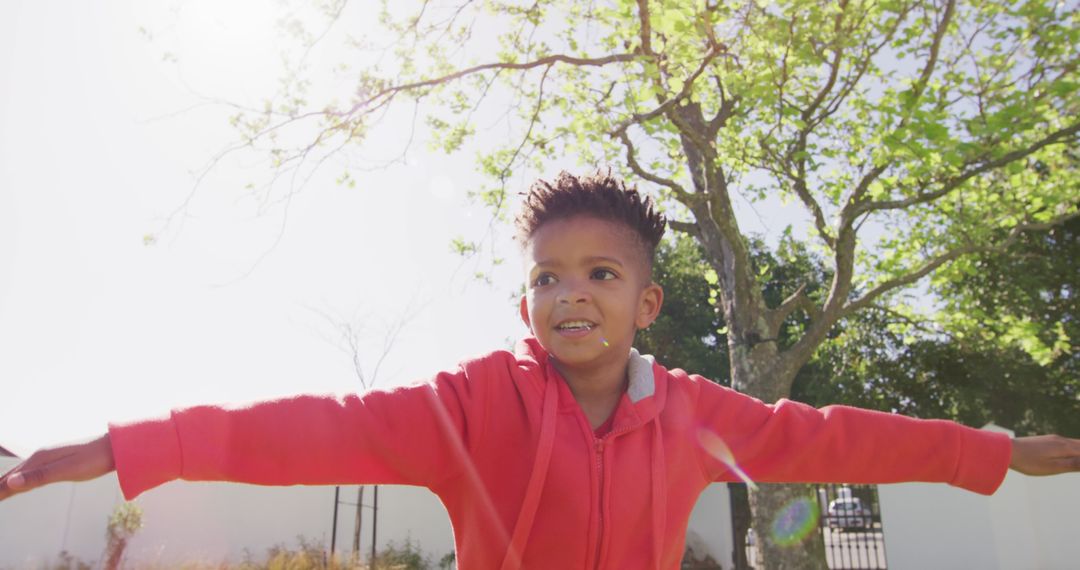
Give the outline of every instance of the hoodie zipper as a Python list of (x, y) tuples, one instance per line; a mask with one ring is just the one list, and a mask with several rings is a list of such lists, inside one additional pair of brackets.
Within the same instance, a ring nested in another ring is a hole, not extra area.
[(603, 454), (605, 442), (603, 438), (596, 438), (594, 435), (594, 439), (597, 461), (599, 486), (598, 499), (599, 506), (598, 510), (599, 528), (597, 536), (595, 556), (595, 568), (600, 568), (600, 559), (604, 533), (604, 481)]
[(598, 512), (599, 528), (597, 536), (595, 555), (595, 563), (594, 568), (598, 569), (602, 568), (602, 562), (601, 557), (604, 538), (604, 504), (605, 480), (604, 461), (603, 454), (608, 442), (616, 436), (633, 430), (635, 426), (625, 427), (617, 431), (613, 430), (601, 437), (597, 437), (593, 434), (599, 479), (598, 506)]

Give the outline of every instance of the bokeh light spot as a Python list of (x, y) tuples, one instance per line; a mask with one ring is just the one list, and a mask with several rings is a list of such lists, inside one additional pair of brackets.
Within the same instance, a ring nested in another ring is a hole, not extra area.
[(784, 506), (771, 525), (771, 534), (774, 543), (785, 548), (802, 543), (817, 527), (820, 515), (820, 508), (817, 501), (810, 497), (800, 497)]

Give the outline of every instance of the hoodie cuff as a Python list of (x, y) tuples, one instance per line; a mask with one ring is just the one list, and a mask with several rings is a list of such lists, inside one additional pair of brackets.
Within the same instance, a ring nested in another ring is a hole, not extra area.
[(116, 470), (122, 492), (126, 500), (131, 500), (143, 492), (167, 482), (180, 477), (182, 473), (182, 456), (177, 432), (171, 417), (129, 423), (109, 424), (109, 433)]
[(955, 473), (949, 484), (985, 495), (992, 495), (1005, 479), (1011, 459), (1012, 447), (1011, 439), (1007, 434), (969, 428), (962, 431), (960, 454)]

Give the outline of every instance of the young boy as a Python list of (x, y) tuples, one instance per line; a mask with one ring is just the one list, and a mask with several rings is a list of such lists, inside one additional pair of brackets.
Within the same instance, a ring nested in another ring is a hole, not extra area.
[(666, 225), (649, 200), (608, 176), (577, 178), (563, 172), (554, 183), (538, 182), (529, 192), (517, 221), (527, 272), (527, 290), (519, 309), (532, 336), (518, 343), (514, 353), (500, 351), (469, 361), (425, 383), (341, 398), (303, 396), (236, 407), (205, 406), (173, 411), (171, 417), (109, 427), (109, 433), (89, 443), (41, 450), (0, 479), (0, 499), (53, 482), (92, 479), (115, 469), (126, 499), (173, 479), (233, 481), (267, 485), (316, 484), (406, 484), (427, 486), (441, 498), (450, 514), (461, 568), (678, 568), (690, 512), (701, 491), (711, 482), (737, 480), (730, 465), (701, 444), (721, 441), (753, 481), (859, 482), (939, 481), (987, 494), (994, 492), (1009, 466), (1031, 475), (1080, 470), (1080, 441), (1051, 436), (1015, 439), (942, 421), (927, 421), (839, 406), (819, 410), (784, 400), (771, 406), (680, 370), (668, 370), (632, 349), (635, 331), (650, 325), (660, 312), (664, 292), (650, 279), (652, 256)]

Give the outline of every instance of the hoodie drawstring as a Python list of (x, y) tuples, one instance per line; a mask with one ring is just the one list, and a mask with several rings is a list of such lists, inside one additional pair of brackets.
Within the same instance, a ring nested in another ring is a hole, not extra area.
[(543, 402), (541, 429), (537, 451), (531, 475), (506, 555), (501, 566), (502, 570), (517, 570), (521, 565), (521, 557), (533, 523), (546, 478), (554, 444), (556, 411), (558, 407), (557, 382), (549, 378), (546, 383), (545, 394)]
[(659, 417), (653, 419), (652, 472), (652, 501), (653, 535), (653, 565), (657, 570), (661, 570), (663, 544), (666, 528), (666, 490), (667, 486), (666, 477), (666, 464), (660, 420)]

